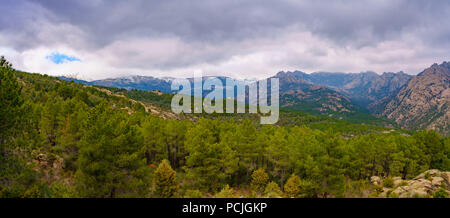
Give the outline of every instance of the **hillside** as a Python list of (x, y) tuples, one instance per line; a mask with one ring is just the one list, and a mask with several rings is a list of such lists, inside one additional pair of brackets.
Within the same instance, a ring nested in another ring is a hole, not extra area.
[(450, 116), (450, 62), (443, 62), (441, 65), (435, 64), (426, 69), (415, 77), (404, 87), (398, 93), (386, 106), (381, 115), (398, 123), (406, 128), (415, 129), (421, 129), (425, 128), (435, 130), (445, 135), (449, 134), (450, 128), (449, 124)]
[(133, 89), (145, 90), (149, 91), (158, 90), (162, 92), (169, 93), (171, 92), (170, 85), (170, 79), (162, 79), (153, 77), (141, 76), (134, 76), (114, 78), (108, 79), (90, 81), (79, 80), (72, 78), (61, 76), (60, 79), (68, 81), (72, 81), (89, 85), (93, 85), (109, 87), (123, 88), (128, 90)]
[[(415, 132), (409, 135), (394, 131), (373, 131), (368, 134), (355, 133), (348, 135), (341, 130), (343, 121), (286, 111), (282, 119), (283, 125), (257, 125), (244, 116), (242, 120), (226, 119), (193, 118), (189, 116), (172, 116), (163, 106), (168, 96), (158, 93), (123, 89), (98, 87), (60, 80), (52, 77), (15, 71), (2, 65), (0, 73), (2, 110), (11, 114), (0, 116), (3, 123), (0, 144), (0, 197), (50, 197), (54, 198), (77, 197), (113, 198), (130, 197), (368, 197), (378, 188), (370, 185), (371, 176), (412, 178), (429, 169), (450, 170), (449, 141), (432, 131)], [(298, 182), (299, 189), (289, 189)], [(353, 125), (354, 130), (365, 125)], [(258, 177), (267, 178), (255, 182)]]
[(372, 124), (382, 126), (394, 126), (391, 122), (378, 118), (372, 115), (364, 108), (356, 104), (347, 96), (324, 85), (317, 85), (311, 81), (304, 80), (306, 78), (311, 80), (312, 76), (299, 71), (293, 72), (279, 72), (274, 78), (279, 78), (280, 84), (280, 106), (289, 109), (316, 115), (332, 117), (337, 119), (351, 121), (349, 122)]
[[(386, 120), (381, 119), (371, 115), (368, 111), (360, 106), (354, 104), (349, 98), (342, 94), (327, 87), (314, 85), (314, 83), (303, 80), (301, 76), (305, 73), (297, 72), (280, 72), (274, 77), (280, 79), (280, 106), (290, 110), (307, 113), (314, 115), (330, 117), (340, 120), (346, 120), (353, 123), (362, 123), (387, 127), (394, 127), (394, 124)], [(91, 82), (64, 77), (59, 77), (61, 80), (72, 81), (79, 83), (104, 87), (110, 87), (129, 90), (134, 94), (126, 96), (142, 98), (145, 92), (140, 92), (138, 95), (139, 90), (144, 91), (150, 91), (157, 90), (166, 93), (171, 93), (170, 89), (170, 85), (172, 81), (170, 78), (162, 79), (153, 77), (135, 76), (111, 79), (99, 80)], [(227, 77), (218, 77), (225, 86)], [(166, 99), (165, 105), (170, 107), (170, 100)], [(203, 97), (210, 93), (207, 91), (203, 91)], [(188, 78), (192, 84), (194, 79)], [(204, 80), (209, 77), (203, 77)]]
[(316, 72), (309, 74), (304, 73), (300, 71), (295, 71), (293, 72), (288, 72), (309, 83), (320, 85), (324, 85), (347, 96), (349, 98), (354, 102), (364, 107), (372, 112), (381, 104), (393, 95), (397, 93), (399, 89), (406, 85), (413, 76), (400, 72), (396, 73), (386, 72), (380, 75), (373, 72), (351, 73), (344, 73)]

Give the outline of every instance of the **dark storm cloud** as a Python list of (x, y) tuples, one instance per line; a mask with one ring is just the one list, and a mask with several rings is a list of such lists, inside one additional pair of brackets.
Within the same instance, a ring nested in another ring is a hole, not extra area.
[[(46, 17), (53, 22), (66, 22), (79, 27), (88, 32), (90, 37), (101, 46), (121, 37), (134, 36), (144, 36), (148, 37), (174, 35), (186, 40), (203, 40), (215, 42), (223, 40), (237, 40), (248, 37), (257, 37), (263, 35), (273, 35), (287, 27), (293, 25), (305, 28), (315, 33), (337, 41), (346, 42), (353, 40), (361, 41), (361, 37), (370, 37), (370, 40), (382, 40), (388, 37), (393, 37), (403, 31), (415, 31), (419, 28), (427, 28), (431, 25), (438, 25), (438, 22), (444, 20), (442, 24), (448, 27), (447, 19), (450, 14), (449, 1), (327, 1), (320, 0), (308, 1), (293, 1), (253, 0), (247, 1), (237, 0), (217, 1), (179, 0), (175, 1), (161, 0), (146, 0), (128, 1), (118, 0), (98, 1), (94, 0), (78, 1), (43, 0), (32, 0), (39, 13), (41, 7), (55, 15)], [(42, 13), (36, 16), (46, 15)]]
[[(363, 66), (378, 69), (381, 64), (397, 64), (402, 61), (422, 57), (422, 61), (432, 60), (443, 55), (443, 48), (450, 48), (450, 1), (388, 0), (358, 0), (352, 1), (336, 0), (332, 1), (318, 0), (305, 1), (283, 0), (226, 0), (222, 1), (200, 0), (136, 0), (132, 1), (106, 0), (65, 1), (57, 0), (6, 0), (1, 3), (4, 13), (0, 15), (0, 45), (21, 52), (38, 47), (54, 47), (63, 45), (77, 51), (98, 52), (111, 65), (115, 67), (128, 64), (128, 68), (151, 68), (167, 70), (205, 64), (220, 66), (230, 63), (238, 57), (250, 61), (272, 59), (278, 66), (294, 67), (308, 66), (341, 67), (347, 64), (332, 59), (334, 54), (338, 58), (341, 52), (354, 57), (365, 56), (354, 67)], [(389, 46), (398, 50), (382, 57), (374, 56), (370, 53), (389, 48)], [(302, 51), (284, 45), (304, 46), (297, 43), (303, 40), (306, 48)], [(417, 46), (414, 51), (405, 51), (406, 43)], [(423, 57), (425, 50), (435, 50), (427, 56)], [(350, 49), (363, 53), (344, 53)], [(337, 70), (355, 69), (350, 66)], [(232, 70), (240, 66), (233, 63)], [(112, 55), (110, 51), (116, 51), (116, 56)], [(292, 49), (284, 53), (283, 49)], [(306, 56), (303, 52), (309, 52)]]

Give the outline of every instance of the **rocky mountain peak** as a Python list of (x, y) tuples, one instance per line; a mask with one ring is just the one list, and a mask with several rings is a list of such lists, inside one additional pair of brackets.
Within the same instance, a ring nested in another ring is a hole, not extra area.
[(425, 128), (429, 129), (433, 129), (445, 135), (447, 135), (450, 129), (448, 120), (450, 120), (450, 64), (444, 61), (441, 65), (435, 64), (426, 69), (411, 80), (408, 85), (403, 87), (398, 93), (386, 106), (382, 114), (386, 117), (395, 121), (401, 125), (408, 128), (417, 129)]

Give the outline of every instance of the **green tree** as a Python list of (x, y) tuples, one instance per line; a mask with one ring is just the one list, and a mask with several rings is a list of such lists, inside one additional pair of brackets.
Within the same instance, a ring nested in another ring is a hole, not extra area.
[[(250, 174), (257, 166), (257, 159), (258, 151), (261, 148), (255, 144), (255, 136), (257, 135), (257, 131), (255, 127), (249, 119), (245, 119), (241, 124), (237, 125), (235, 133), (232, 137), (235, 144), (234, 148), (239, 161), (238, 165), (239, 167), (238, 177), (244, 179), (240, 181), (248, 184), (249, 180)], [(232, 129), (227, 131), (233, 131)]]
[(156, 196), (161, 197), (169, 198), (174, 196), (178, 189), (178, 184), (176, 180), (176, 173), (171, 167), (167, 160), (163, 160), (159, 165), (155, 172), (154, 173), (154, 178), (155, 192)]
[(261, 194), (263, 193), (268, 180), (268, 176), (264, 169), (260, 168), (261, 169), (255, 170), (252, 174), (252, 179), (251, 186), (253, 190), (259, 194)]
[(123, 111), (116, 111), (109, 107), (105, 103), (101, 103), (90, 111), (85, 125), (86, 131), (84, 137), (80, 140), (79, 147), (78, 169), (76, 176), (79, 191), (83, 197), (146, 197), (149, 190), (149, 169), (147, 168), (145, 159), (141, 151), (142, 141), (142, 137), (134, 126), (129, 125), (128, 114)]
[(265, 188), (264, 193), (266, 197), (271, 198), (278, 198), (282, 196), (282, 192), (280, 188), (277, 183), (276, 183), (272, 181), (270, 182), (269, 182)]
[(300, 179), (294, 174), (292, 174), (290, 178), (289, 178), (284, 186), (284, 191), (287, 197), (293, 198), (298, 197), (298, 196), (300, 193)]
[(189, 154), (186, 158), (186, 164), (185, 169), (187, 173), (187, 178), (199, 188), (208, 191), (215, 191), (227, 183), (231, 176), (235, 171), (237, 167), (237, 159), (234, 151), (229, 146), (229, 144), (223, 141), (221, 135), (221, 123), (218, 121), (210, 121), (212, 120), (201, 119), (197, 124), (186, 133), (186, 149)]
[(20, 86), (14, 74), (14, 69), (13, 71), (12, 66), (2, 55), (0, 58), (0, 144), (5, 144), (7, 140), (9, 135), (16, 133), (18, 130), (17, 125), (20, 120), (21, 108), (23, 101), (21, 94), (22, 86)]
[(215, 195), (215, 198), (235, 198), (234, 192), (232, 188), (230, 188), (228, 184), (220, 191), (220, 192)]
[(202, 198), (203, 194), (198, 190), (194, 190), (190, 189), (188, 191), (187, 189), (183, 197), (186, 198)]
[(19, 148), (19, 146), (28, 144), (23, 139), (23, 124), (25, 120), (24, 102), (22, 94), (22, 85), (17, 81), (16, 74), (11, 65), (2, 55), (0, 58), (0, 197), (41, 197), (45, 196), (42, 192), (42, 186), (37, 179), (37, 173), (33, 171), (25, 156), (27, 149), (24, 145)]
[(448, 191), (447, 191), (443, 188), (440, 189), (435, 192), (434, 191), (433, 198), (449, 198), (449, 194)]
[(288, 131), (284, 128), (275, 128), (273, 135), (270, 138), (268, 144), (269, 144), (266, 148), (266, 156), (270, 164), (273, 168), (271, 170), (273, 175), (280, 179), (282, 186), (285, 179), (287, 173), (291, 166), (291, 164), (289, 156), (291, 155), (289, 151), (289, 135)]
[(301, 179), (299, 184), (300, 190), (300, 192), (299, 197), (306, 198), (316, 198), (318, 193), (318, 189), (317, 185), (310, 181)]
[(427, 156), (428, 164), (430, 169), (436, 169), (443, 170), (449, 167), (444, 165), (448, 163), (448, 155), (444, 153), (446, 152), (444, 142), (439, 134), (432, 130), (421, 130), (423, 131), (416, 132), (413, 136), (417, 143), (420, 148), (424, 151)]
[(154, 163), (158, 163), (165, 159), (168, 159), (167, 149), (165, 143), (164, 136), (164, 132), (165, 123), (163, 119), (155, 116), (149, 115), (142, 122), (140, 130), (144, 138), (144, 154), (147, 160), (147, 164)]

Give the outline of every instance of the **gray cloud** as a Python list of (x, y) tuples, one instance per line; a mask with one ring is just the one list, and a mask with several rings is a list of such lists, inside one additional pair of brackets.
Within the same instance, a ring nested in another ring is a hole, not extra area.
[[(404, 70), (415, 74), (430, 64), (449, 59), (450, 37), (450, 2), (445, 0), (440, 1), (398, 0), (373, 0), (337, 1), (314, 0), (310, 1), (236, 0), (219, 1), (179, 0), (137, 0), (133, 1), (105, 0), (66, 1), (54, 0), (6, 0), (1, 2), (4, 13), (0, 14), (0, 48), (9, 53), (19, 66), (31, 71), (48, 70), (52, 72), (77, 71), (93, 78), (105, 77), (122, 73), (149, 74), (181, 74), (200, 69), (208, 73), (217, 73), (256, 77), (271, 74), (283, 69), (346, 71), (363, 71), (367, 70), (384, 71)], [(40, 61), (35, 57), (55, 48), (76, 53), (88, 61), (76, 66), (54, 68), (30, 61)]]

